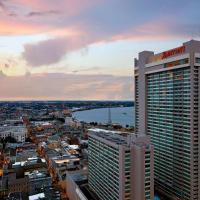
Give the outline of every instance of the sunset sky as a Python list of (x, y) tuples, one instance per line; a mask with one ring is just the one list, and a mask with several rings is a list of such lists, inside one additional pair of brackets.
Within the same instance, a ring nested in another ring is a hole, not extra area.
[(200, 39), (200, 0), (170, 0), (166, 1), (160, 0), (0, 0), (0, 100), (94, 100), (132, 100), (134, 88), (133, 75), (133, 61), (139, 52), (145, 50), (151, 50), (158, 52), (166, 50), (180, 45), (184, 42), (191, 39)]

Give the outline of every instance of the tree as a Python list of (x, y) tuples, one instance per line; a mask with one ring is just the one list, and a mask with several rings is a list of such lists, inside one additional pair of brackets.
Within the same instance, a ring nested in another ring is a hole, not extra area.
[(5, 139), (5, 143), (17, 143), (16, 139), (11, 136), (7, 136)]
[(32, 143), (33, 142), (31, 138), (29, 137), (27, 137), (25, 141), (25, 142), (29, 142)]

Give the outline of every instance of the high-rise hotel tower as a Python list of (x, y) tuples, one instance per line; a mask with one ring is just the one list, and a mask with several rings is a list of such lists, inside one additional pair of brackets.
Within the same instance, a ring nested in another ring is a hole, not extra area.
[(192, 40), (183, 44), (182, 46), (157, 54), (153, 52), (145, 51), (139, 53), (139, 58), (135, 60), (135, 91), (136, 131), (137, 134), (146, 134), (151, 136), (151, 141), (154, 146), (154, 170), (155, 184), (156, 188), (168, 195), (171, 199), (192, 200), (200, 200), (200, 135), (200, 58), (200, 42)]

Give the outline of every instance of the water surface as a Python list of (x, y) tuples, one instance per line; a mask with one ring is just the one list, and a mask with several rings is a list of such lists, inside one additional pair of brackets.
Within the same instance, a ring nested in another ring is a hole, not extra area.
[[(82, 111), (74, 112), (73, 115), (77, 120), (82, 121), (89, 123), (90, 122), (107, 123), (108, 121), (108, 108), (102, 108), (98, 109), (95, 109)], [(118, 107), (114, 108), (110, 108), (111, 112), (111, 119), (113, 123), (117, 123), (125, 127), (126, 125), (133, 126), (134, 126), (134, 122), (135, 118), (134, 113), (134, 107)]]

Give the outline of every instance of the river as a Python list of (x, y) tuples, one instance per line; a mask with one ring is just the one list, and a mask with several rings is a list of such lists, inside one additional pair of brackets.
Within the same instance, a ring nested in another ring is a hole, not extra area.
[[(100, 108), (98, 109), (86, 110), (82, 111), (78, 111), (73, 113), (73, 117), (80, 121), (83, 121), (88, 123), (90, 122), (107, 123), (108, 121), (108, 108)], [(112, 123), (117, 123), (125, 127), (126, 125), (133, 126), (134, 126), (134, 122), (135, 118), (134, 113), (134, 107), (117, 107), (113, 108), (110, 108), (111, 112), (111, 117)]]

